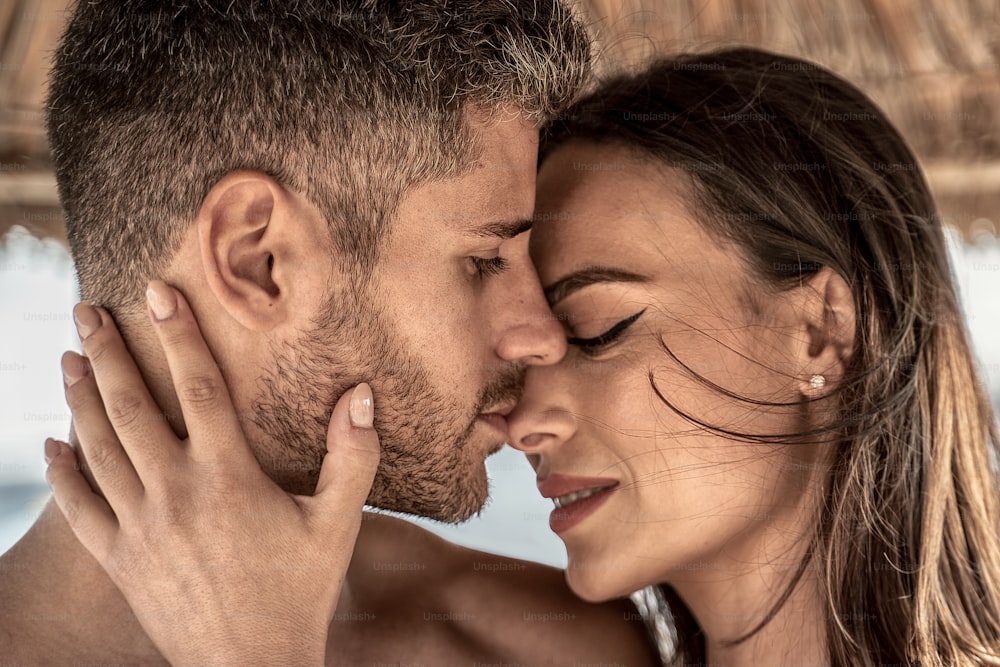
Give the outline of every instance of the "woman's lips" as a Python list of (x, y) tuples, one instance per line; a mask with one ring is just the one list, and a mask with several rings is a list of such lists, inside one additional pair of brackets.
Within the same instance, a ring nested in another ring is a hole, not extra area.
[(606, 478), (582, 477), (572, 477), (557, 475), (552, 475), (538, 482), (538, 489), (544, 497), (553, 499), (556, 507), (550, 516), (550, 529), (557, 533), (565, 532), (582, 521), (602, 505), (619, 485), (617, 480)]

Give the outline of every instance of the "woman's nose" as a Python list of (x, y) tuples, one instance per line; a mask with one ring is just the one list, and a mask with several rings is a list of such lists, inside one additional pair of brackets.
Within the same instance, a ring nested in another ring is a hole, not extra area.
[(527, 370), (525, 381), (525, 391), (515, 410), (508, 417), (510, 445), (527, 454), (545, 454), (572, 438), (577, 428), (577, 421), (575, 415), (569, 408), (569, 397), (562, 392), (555, 382), (556, 378), (552, 368), (532, 367)]

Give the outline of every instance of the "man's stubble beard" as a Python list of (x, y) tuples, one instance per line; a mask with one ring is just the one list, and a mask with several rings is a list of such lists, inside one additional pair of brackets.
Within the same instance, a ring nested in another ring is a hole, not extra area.
[[(461, 522), (481, 511), (489, 494), (484, 464), (485, 456), (499, 448), (503, 439), (474, 432), (479, 412), (505, 400), (517, 400), (523, 388), (523, 370), (512, 366), (487, 382), (474, 403), (466, 397), (448, 397), (436, 389), (423, 362), (408, 352), (402, 338), (379, 309), (351, 296), (336, 296), (327, 301), (311, 330), (304, 332), (295, 344), (274, 349), (274, 365), (259, 381), (259, 393), (253, 404), (253, 421), (267, 441), (256, 443), (255, 452), (266, 473), (288, 493), (313, 494), (326, 448), (326, 435), (333, 406), (343, 393), (362, 381), (370, 382), (376, 397), (375, 427), (380, 437), (381, 460), (366, 504), (449, 522)], [(484, 437), (494, 437), (494, 442), (483, 442)]]

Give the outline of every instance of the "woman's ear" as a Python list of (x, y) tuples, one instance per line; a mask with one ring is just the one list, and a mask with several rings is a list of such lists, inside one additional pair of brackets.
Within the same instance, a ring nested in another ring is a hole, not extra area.
[(807, 398), (818, 398), (827, 394), (840, 384), (854, 350), (856, 335), (855, 303), (850, 288), (844, 278), (830, 267), (823, 267), (798, 288), (795, 298), (799, 321), (797, 328), (804, 333), (798, 346), (796, 367), (800, 369), (795, 379), (798, 391)]
[[(214, 185), (204, 200), (197, 221), (201, 256), (208, 285), (223, 308), (242, 325), (253, 330), (270, 330), (295, 314), (301, 307), (297, 300), (308, 288), (293, 277), (300, 267), (317, 267), (326, 237), (322, 232), (322, 218), (317, 211), (286, 190), (269, 176), (260, 172), (241, 171), (228, 174)], [(313, 283), (323, 282), (314, 274)]]

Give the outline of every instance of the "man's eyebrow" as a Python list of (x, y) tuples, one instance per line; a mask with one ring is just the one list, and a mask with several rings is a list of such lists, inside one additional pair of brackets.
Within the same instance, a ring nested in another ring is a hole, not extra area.
[(478, 225), (470, 229), (471, 233), (477, 236), (488, 238), (511, 239), (531, 229), (533, 222), (530, 218), (513, 221), (501, 221), (488, 223), (484, 225)]
[(544, 289), (545, 296), (550, 306), (554, 306), (576, 291), (593, 284), (613, 282), (623, 282), (642, 283), (650, 281), (647, 277), (622, 269), (607, 267), (590, 266), (573, 272), (562, 278)]

